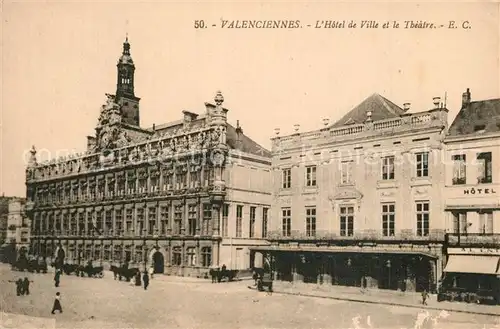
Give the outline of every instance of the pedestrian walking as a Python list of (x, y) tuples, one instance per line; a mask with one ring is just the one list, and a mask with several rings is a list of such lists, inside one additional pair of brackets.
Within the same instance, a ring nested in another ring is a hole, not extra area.
[(58, 270), (56, 270), (54, 278), (55, 283), (55, 287), (59, 287), (60, 281), (60, 271)]
[(23, 287), (24, 293), (25, 295), (29, 295), (30, 293), (29, 288), (30, 282), (34, 282), (32, 281), (30, 281), (26, 276), (23, 281)]
[(58, 292), (56, 292), (56, 294), (53, 306), (51, 313), (54, 314), (55, 314), (55, 311), (58, 310), (60, 314), (61, 313), (63, 312), (60, 300), (60, 293)]
[(423, 305), (427, 305), (427, 302), (426, 301), (429, 295), (426, 289), (424, 289), (424, 291), (422, 293), (422, 303)]
[(141, 275), (140, 271), (137, 271), (136, 275), (135, 276), (135, 285), (137, 286), (141, 286)]
[(144, 290), (147, 290), (147, 288), (149, 284), (149, 276), (147, 271), (145, 270), (143, 274), (143, 279), (142, 277), (144, 285)]
[(23, 295), (24, 294), (23, 287), (23, 281), (20, 277), (19, 279), (15, 281), (9, 280), (8, 281), (16, 284), (16, 295), (19, 296)]

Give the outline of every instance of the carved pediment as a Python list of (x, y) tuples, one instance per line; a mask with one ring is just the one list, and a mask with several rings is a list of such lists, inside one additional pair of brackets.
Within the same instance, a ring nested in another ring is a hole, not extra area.
[(354, 199), (359, 200), (363, 198), (363, 194), (355, 188), (353, 187), (344, 187), (340, 189), (339, 190), (336, 194), (332, 195), (329, 197), (330, 201), (341, 200), (350, 199)]

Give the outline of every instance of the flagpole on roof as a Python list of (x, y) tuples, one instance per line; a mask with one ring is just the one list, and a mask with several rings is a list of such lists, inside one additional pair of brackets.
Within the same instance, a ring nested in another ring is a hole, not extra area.
[(447, 102), (447, 93), (445, 90), (444, 101), (444, 108), (446, 108)]

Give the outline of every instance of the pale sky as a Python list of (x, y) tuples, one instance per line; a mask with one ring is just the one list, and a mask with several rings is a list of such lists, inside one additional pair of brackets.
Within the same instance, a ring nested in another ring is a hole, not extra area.
[[(499, 5), (494, 3), (473, 4), (461, 3), (386, 4), (382, 3), (349, 4), (333, 3), (189, 3), (135, 3), (130, 1), (26, 3), (4, 1), (2, 12), (2, 101), (0, 194), (25, 196), (25, 155), (32, 145), (52, 152), (85, 151), (87, 135), (93, 135), (100, 108), (105, 101), (105, 93), (114, 93), (116, 86), (116, 66), (125, 36), (128, 31), (132, 57), (136, 65), (135, 91), (140, 100), (141, 127), (181, 119), (181, 110), (203, 113), (205, 101), (211, 101), (219, 88), (225, 97), (229, 121), (234, 124), (238, 119), (246, 134), (269, 149), (276, 126), (283, 134), (292, 133), (294, 124), (299, 123), (302, 131), (321, 128), (324, 117), (333, 122), (367, 97), (376, 92), (398, 104), (411, 103), (412, 113), (432, 108), (432, 97), (448, 95), (449, 123), (459, 110), (462, 92), (470, 87), (473, 101), (500, 97), (500, 42)], [(320, 20), (365, 20), (387, 21), (422, 20), (448, 26), (450, 20), (470, 22), (471, 29), (367, 29), (315, 29), (304, 26)], [(304, 27), (299, 29), (220, 29), (221, 20), (249, 19), (300, 20)], [(193, 28), (195, 19), (220, 26), (201, 30)]]

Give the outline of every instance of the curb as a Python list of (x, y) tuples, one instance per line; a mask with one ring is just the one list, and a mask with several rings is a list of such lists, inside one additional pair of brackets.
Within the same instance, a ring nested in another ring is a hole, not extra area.
[(440, 308), (432, 306), (426, 306), (420, 305), (420, 306), (388, 302), (380, 301), (371, 301), (351, 298), (341, 297), (328, 296), (324, 296), (302, 293), (297, 293), (274, 290), (273, 293), (288, 295), (292, 295), (306, 297), (327, 299), (340, 300), (360, 303), (375, 304), (380, 304), (394, 306), (412, 308), (437, 310), (440, 311), (445, 310), (451, 312), (482, 315), (499, 317), (500, 315), (496, 313), (492, 313), (476, 311), (460, 310), (451, 309), (447, 308)]

